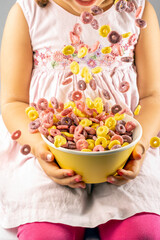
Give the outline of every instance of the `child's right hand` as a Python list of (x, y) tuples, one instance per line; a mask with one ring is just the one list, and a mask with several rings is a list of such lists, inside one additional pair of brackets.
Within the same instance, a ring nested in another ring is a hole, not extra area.
[(48, 176), (50, 178), (55, 182), (58, 184), (68, 186), (72, 188), (85, 188), (86, 186), (86, 184), (82, 181), (82, 177), (81, 176), (76, 174), (73, 170), (67, 169), (63, 169), (59, 168), (59, 167), (54, 160), (54, 156), (53, 155), (49, 150), (47, 145), (42, 141), (39, 145), (38, 143), (35, 149), (34, 154), (37, 158), (41, 166), (44, 171)]

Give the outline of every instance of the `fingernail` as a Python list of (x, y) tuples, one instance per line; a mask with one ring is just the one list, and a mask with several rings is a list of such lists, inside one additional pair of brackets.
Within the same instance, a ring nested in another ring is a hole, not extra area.
[(87, 187), (83, 184), (79, 184), (79, 187), (84, 189), (85, 188)]
[(114, 179), (108, 178), (107, 177), (107, 182), (112, 183), (114, 182)]
[(73, 173), (67, 173), (67, 176), (71, 177), (72, 175), (73, 177)]
[(124, 174), (120, 171), (118, 171), (118, 175), (122, 176)]
[(47, 154), (47, 159), (48, 161), (52, 161), (52, 155), (51, 154)]
[(77, 182), (77, 183), (81, 181), (81, 179), (77, 178), (75, 178), (75, 182)]

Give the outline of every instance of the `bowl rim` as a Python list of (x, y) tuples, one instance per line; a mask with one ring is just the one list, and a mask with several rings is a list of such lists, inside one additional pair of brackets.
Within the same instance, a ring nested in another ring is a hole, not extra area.
[(41, 135), (41, 136), (43, 139), (48, 145), (56, 150), (60, 150), (59, 151), (71, 154), (78, 155), (83, 155), (87, 156), (88, 155), (92, 156), (91, 155), (95, 156), (108, 155), (113, 153), (117, 153), (123, 151), (124, 151), (132, 147), (137, 144), (137, 143), (140, 139), (142, 135), (142, 127), (138, 121), (134, 118), (126, 114), (126, 117), (124, 119), (127, 117), (130, 121), (132, 118), (133, 122), (135, 122), (136, 123), (140, 130), (139, 132), (139, 136), (133, 141), (129, 144), (121, 148), (110, 150), (95, 152), (91, 151), (93, 152), (84, 152), (75, 150), (71, 150), (66, 148), (58, 147), (58, 148), (52, 143), (42, 134)]

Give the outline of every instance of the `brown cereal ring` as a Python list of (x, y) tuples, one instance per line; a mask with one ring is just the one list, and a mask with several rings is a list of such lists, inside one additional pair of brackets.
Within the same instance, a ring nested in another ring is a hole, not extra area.
[(99, 24), (97, 20), (95, 19), (93, 19), (91, 23), (91, 25), (93, 29), (98, 30), (99, 28)]
[(57, 109), (59, 105), (57, 99), (54, 97), (53, 96), (50, 100), (51, 103), (54, 109)]
[(103, 88), (102, 93), (105, 99), (110, 100), (111, 96), (110, 98), (110, 94), (105, 88), (104, 90)]
[(132, 62), (133, 62), (133, 58), (131, 57), (122, 57), (121, 60), (123, 62), (129, 62), (127, 63)]
[(135, 22), (136, 26), (140, 28), (146, 28), (147, 24), (145, 20), (138, 18), (140, 19), (136, 19)]
[(98, 15), (102, 13), (103, 13), (103, 9), (96, 5), (94, 5), (91, 7), (91, 11), (94, 15)]
[(46, 110), (48, 107), (48, 101), (44, 98), (40, 98), (37, 103), (37, 106), (38, 110)]
[(73, 91), (72, 95), (72, 99), (75, 101), (80, 101), (78, 100), (82, 99), (82, 93), (81, 92), (77, 90), (78, 91)]
[(111, 31), (108, 35), (107, 37), (109, 42), (111, 42), (113, 44), (119, 43), (121, 41), (122, 37), (119, 33), (115, 31)]
[(64, 125), (66, 125), (71, 126), (72, 124), (72, 119), (68, 117), (63, 117), (61, 120), (61, 124)]
[(91, 88), (91, 89), (95, 91), (97, 87), (96, 81), (93, 79), (91, 79), (89, 83), (89, 84)]
[(77, 101), (76, 103), (76, 107), (82, 112), (84, 112), (85, 108), (85, 103), (82, 101)]
[(24, 155), (26, 155), (30, 153), (31, 152), (31, 148), (30, 145), (26, 144), (25, 144), (21, 147), (20, 152)]
[(114, 115), (115, 114), (122, 110), (122, 107), (118, 104), (116, 104), (111, 107), (111, 111)]
[(87, 86), (84, 80), (80, 80), (77, 82), (77, 86), (79, 90), (84, 91), (85, 90)]
[(119, 144), (115, 145), (109, 150), (114, 150), (122, 147), (120, 146), (122, 145), (117, 145)]
[(122, 93), (124, 93), (128, 91), (130, 87), (130, 86), (129, 82), (125, 81), (122, 81), (119, 86), (119, 91)]
[(126, 129), (124, 125), (122, 124), (118, 124), (120, 123), (116, 124), (115, 128), (118, 133), (120, 134), (124, 134), (126, 131)]
[(123, 141), (124, 142), (126, 142), (131, 143), (132, 141), (132, 137), (131, 137), (128, 135), (122, 135)]
[(86, 11), (85, 11), (81, 13), (80, 17), (81, 21), (85, 24), (90, 24), (91, 23), (93, 19), (93, 15), (90, 13)]
[(21, 131), (19, 130), (17, 130), (13, 132), (11, 136), (12, 140), (18, 140), (16, 139), (20, 138), (21, 134)]

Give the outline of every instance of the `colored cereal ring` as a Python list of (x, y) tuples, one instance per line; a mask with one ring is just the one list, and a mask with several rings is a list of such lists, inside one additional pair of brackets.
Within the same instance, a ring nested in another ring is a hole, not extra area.
[(37, 106), (38, 110), (46, 110), (48, 107), (48, 101), (44, 98), (40, 98), (37, 103)]
[(135, 18), (138, 18), (140, 15), (142, 11), (142, 6), (139, 6), (136, 11), (135, 14)]
[(69, 126), (67, 125), (57, 125), (57, 129), (61, 130), (65, 131), (63, 130), (68, 130), (69, 128)]
[(88, 149), (94, 150), (93, 149), (95, 146), (95, 141), (92, 139), (88, 139), (86, 140), (88, 143)]
[(62, 82), (62, 85), (67, 85), (72, 82), (72, 78), (66, 78), (68, 79), (64, 79)]
[(108, 135), (111, 137), (115, 135), (115, 132), (110, 129), (109, 130)]
[(96, 81), (93, 79), (91, 79), (89, 83), (89, 84), (91, 88), (91, 89), (95, 91), (97, 87)]
[(130, 87), (130, 86), (129, 82), (125, 81), (122, 81), (119, 86), (119, 91), (122, 93), (124, 93), (128, 91)]
[(82, 118), (86, 117), (86, 114), (81, 112), (80, 110), (75, 107), (73, 110), (74, 114), (79, 117), (83, 117)]
[(103, 9), (96, 5), (94, 5), (91, 7), (91, 11), (94, 15), (98, 15), (102, 13), (103, 13)]
[(70, 64), (70, 68), (73, 74), (78, 74), (79, 72), (79, 64), (75, 61), (74, 61)]
[(78, 58), (82, 58), (86, 56), (88, 52), (88, 48), (87, 47), (83, 47), (79, 49), (78, 52), (78, 56), (77, 54)]
[(75, 134), (74, 133), (76, 126), (75, 125), (71, 125), (69, 129), (69, 133), (71, 134)]
[(91, 25), (93, 29), (98, 30), (99, 28), (99, 24), (97, 20), (95, 19), (93, 19), (91, 23)]
[(111, 111), (114, 115), (115, 114), (122, 110), (122, 107), (118, 104), (116, 104), (111, 107)]
[(128, 43), (131, 47), (131, 45), (135, 45), (137, 41), (137, 33), (136, 35), (135, 33), (131, 35), (128, 40)]
[(47, 138), (50, 142), (54, 144), (54, 137), (50, 135), (48, 135)]
[(25, 112), (28, 116), (29, 111), (32, 110), (36, 110), (35, 107), (31, 106), (27, 107), (25, 110)]
[(105, 47), (101, 49), (101, 51), (104, 55), (105, 54), (111, 53), (112, 49), (111, 47)]
[(54, 137), (54, 143), (55, 147), (61, 147), (63, 145), (67, 143), (67, 142), (66, 138), (60, 135), (58, 135)]
[(83, 149), (89, 148), (88, 147), (88, 142), (84, 139), (79, 139), (76, 143), (76, 145), (77, 149), (81, 151)]
[(93, 74), (96, 74), (101, 72), (102, 70), (102, 68), (100, 67), (96, 67), (91, 70)]
[(74, 74), (70, 71), (66, 73), (65, 73), (64, 77), (67, 78), (72, 76)]
[(118, 121), (122, 120), (123, 118), (124, 120), (125, 114), (120, 114), (119, 112), (115, 114), (114, 118)]
[(136, 26), (140, 28), (146, 28), (147, 24), (145, 20), (139, 18), (138, 20), (138, 17), (135, 21)]
[(87, 86), (84, 80), (80, 80), (77, 82), (77, 86), (79, 90), (84, 91), (85, 90)]
[(76, 149), (76, 143), (71, 141), (68, 141), (68, 149)]
[(65, 55), (70, 55), (74, 53), (75, 49), (73, 46), (69, 45), (65, 46), (62, 50), (62, 53)]
[(78, 23), (76, 23), (73, 28), (73, 32), (74, 34), (79, 36), (81, 34), (82, 30), (82, 28), (80, 24)]
[(72, 112), (70, 116), (76, 126), (79, 124), (79, 120), (77, 116), (73, 113)]
[(121, 41), (122, 37), (119, 33), (115, 31), (111, 31), (108, 35), (108, 41), (112, 43), (113, 44), (119, 43)]
[(40, 120), (37, 119), (29, 123), (29, 129), (34, 130), (39, 128), (40, 126)]
[(109, 150), (113, 150), (121, 148), (121, 145), (117, 145), (119, 144), (115, 145)]
[(123, 139), (122, 136), (118, 135), (119, 134), (115, 134), (111, 137), (111, 141), (116, 140), (118, 140), (122, 146), (123, 143)]
[(95, 142), (95, 146), (100, 145), (104, 148), (106, 148), (108, 144), (108, 142), (105, 137), (98, 137)]
[(69, 91), (68, 98), (71, 102), (72, 100), (73, 102), (72, 95), (73, 91), (71, 91), (70, 93)]
[(98, 41), (96, 41), (96, 42), (93, 46), (89, 48), (89, 53), (95, 52), (99, 47), (100, 46), (100, 42)]
[(105, 127), (106, 125), (109, 129), (114, 130), (116, 125), (116, 120), (112, 117), (110, 117), (106, 119), (105, 122)]
[(96, 134), (96, 130), (94, 128), (87, 126), (89, 127), (84, 127), (84, 128), (87, 132), (89, 135), (95, 135)]
[(65, 116), (72, 112), (73, 108), (72, 110), (72, 107), (70, 107), (65, 109), (61, 112), (61, 116)]
[(64, 125), (66, 125), (71, 126), (72, 124), (72, 119), (68, 117), (63, 117), (61, 120), (61, 124)]
[(81, 139), (84, 140), (85, 140), (85, 138), (83, 134), (77, 133), (79, 134), (75, 133), (77, 134), (74, 134), (74, 142), (76, 142)]
[(38, 110), (37, 107), (36, 103), (32, 102), (31, 104), (30, 102), (30, 107), (34, 107), (37, 111)]
[(98, 145), (93, 148), (93, 152), (105, 151), (104, 150), (104, 148), (100, 145)]
[(103, 37), (107, 37), (111, 30), (110, 26), (108, 25), (102, 25), (99, 29), (99, 35)]
[(50, 100), (51, 103), (54, 109), (57, 109), (59, 106), (57, 99), (54, 97), (53, 96)]
[(78, 101), (76, 102), (76, 106), (82, 113), (85, 109), (85, 103), (82, 101)]
[(94, 104), (90, 98), (86, 98), (85, 102), (86, 102), (87, 107), (91, 109), (94, 108)]
[(81, 152), (92, 152), (92, 150), (90, 149), (82, 149)]
[(84, 78), (87, 73), (88, 75), (89, 71), (88, 67), (84, 66), (86, 67), (83, 67), (81, 73), (81, 77)]
[(14, 131), (11, 135), (12, 140), (18, 140), (16, 139), (20, 138), (21, 134), (21, 131), (19, 130), (15, 130), (17, 131)]
[(86, 140), (88, 136), (88, 133), (87, 132), (84, 128), (82, 133), (85, 138)]
[(121, 60), (123, 62), (128, 62), (126, 63), (133, 62), (133, 58), (128, 56), (129, 57), (122, 57)]
[(64, 109), (71, 108), (69, 107), (74, 108), (76, 106), (74, 102), (72, 101), (68, 101), (70, 102), (66, 102), (64, 105)]
[(141, 107), (141, 105), (138, 105), (134, 111), (134, 115), (138, 115), (140, 111)]
[(92, 125), (92, 121), (88, 120), (90, 119), (85, 118), (83, 119), (79, 122), (79, 125), (82, 125), (82, 127), (86, 127)]
[(57, 135), (61, 135), (61, 132), (57, 129), (51, 129), (50, 132), (51, 136), (53, 136), (53, 137)]
[(49, 134), (49, 132), (47, 128), (40, 126), (38, 129), (40, 133), (44, 135), (44, 136), (48, 136)]
[(127, 6), (125, 10), (126, 12), (131, 13), (129, 12), (134, 12), (135, 10), (135, 6), (133, 2), (127, 2)]
[(128, 142), (124, 142), (122, 145), (122, 147), (124, 147), (130, 144)]
[(80, 43), (80, 36), (75, 34), (74, 32), (70, 32), (70, 39), (72, 44), (75, 45)]
[(39, 117), (39, 115), (37, 111), (35, 110), (30, 110), (28, 113), (28, 117), (33, 121)]
[(81, 92), (77, 90), (78, 91), (73, 91), (72, 95), (72, 99), (75, 101), (80, 101), (78, 100), (82, 99), (82, 93)]
[(93, 15), (90, 13), (86, 11), (85, 11), (81, 13), (80, 17), (81, 21), (85, 24), (90, 24), (91, 23), (93, 19)]
[(124, 0), (119, 0), (116, 4), (115, 9), (117, 10), (115, 11), (121, 12), (126, 10), (127, 6), (127, 2)]
[(120, 145), (120, 142), (118, 140), (114, 140), (110, 142), (108, 146), (109, 151), (114, 145)]
[(129, 132), (135, 129), (136, 125), (134, 122), (130, 121), (128, 121), (125, 125), (126, 131)]
[(106, 126), (99, 126), (101, 127), (97, 128), (97, 132), (96, 130), (97, 136), (107, 137), (106, 136), (108, 132), (109, 130), (110, 129)]
[(158, 137), (152, 137), (150, 141), (150, 146), (154, 148), (156, 148), (160, 146), (160, 138)]
[(116, 124), (115, 128), (118, 133), (121, 134), (125, 134), (126, 130), (125, 126), (123, 124), (117, 123), (119, 124)]
[(123, 39), (124, 38), (129, 38), (127, 37), (131, 36), (131, 32), (126, 32), (128, 33), (122, 34)]
[(104, 90), (103, 88), (102, 93), (105, 99), (110, 100), (111, 96), (110, 98), (110, 94), (105, 88)]
[(74, 134), (81, 134), (83, 130), (83, 126), (82, 125), (78, 125), (75, 129)]
[(124, 134), (126, 135), (122, 135), (123, 141), (126, 142), (131, 143), (132, 141), (132, 137), (128, 135)]
[(31, 148), (30, 145), (26, 144), (25, 144), (21, 147), (20, 152), (24, 155), (26, 155), (30, 153), (31, 152)]
[(62, 112), (64, 108), (64, 103), (63, 102), (59, 102), (59, 105), (57, 109), (55, 110), (58, 112)]

